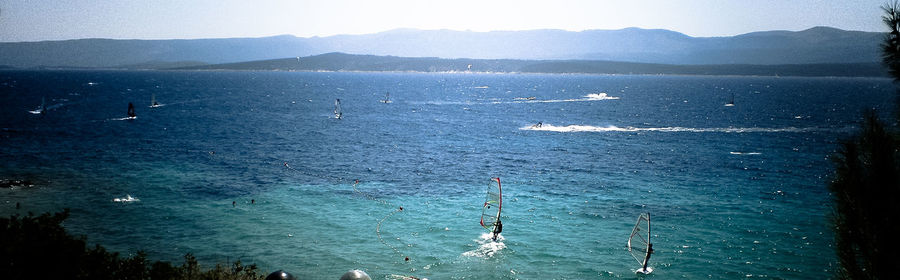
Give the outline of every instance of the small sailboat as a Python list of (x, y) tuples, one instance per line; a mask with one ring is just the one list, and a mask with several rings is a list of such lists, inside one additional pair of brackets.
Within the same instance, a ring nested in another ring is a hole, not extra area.
[(148, 107), (153, 108), (161, 107), (162, 105), (158, 103), (155, 97), (155, 94), (153, 94), (151, 98), (151, 105)]
[(128, 106), (127, 117), (124, 119), (129, 120), (131, 120), (136, 119), (136, 115), (134, 105), (131, 103), (129, 103)]
[(392, 101), (390, 99), (390, 93), (388, 92), (386, 92), (385, 97), (385, 99), (381, 100), (381, 102), (386, 104), (388, 103), (392, 103)]
[(32, 114), (44, 114), (46, 111), (45, 102), (45, 98), (42, 97), (42, 100), (41, 105), (34, 110), (28, 111)]
[(725, 104), (726, 107), (730, 107), (734, 106), (734, 94), (733, 92), (730, 100), (730, 101)]
[(340, 119), (342, 119), (341, 104), (340, 99), (336, 99), (334, 106), (334, 112), (335, 118)]

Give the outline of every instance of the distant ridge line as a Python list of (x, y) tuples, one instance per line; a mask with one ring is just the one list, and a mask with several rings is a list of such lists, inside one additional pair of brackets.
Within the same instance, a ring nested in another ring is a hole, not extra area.
[(0, 64), (17, 68), (98, 68), (153, 69), (169, 68), (176, 64), (220, 64), (314, 55), (336, 52), (382, 56), (495, 59), (617, 61), (677, 65), (708, 65), (731, 64), (770, 65), (792, 64), (873, 63), (880, 62), (880, 44), (885, 33), (842, 30), (828, 27), (816, 27), (801, 31), (761, 31), (726, 37), (692, 37), (672, 30), (631, 28), (615, 30), (587, 30), (581, 31), (543, 30), (475, 32), (469, 31), (401, 29), (371, 34), (303, 38), (287, 35), (252, 38), (144, 40), (140, 39), (77, 39), (58, 41), (20, 42), (0, 42)]

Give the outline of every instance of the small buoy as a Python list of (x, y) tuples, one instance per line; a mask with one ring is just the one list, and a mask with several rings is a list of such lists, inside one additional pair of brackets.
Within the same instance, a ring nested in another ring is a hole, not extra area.
[(406, 258), (405, 256), (405, 261), (409, 261), (410, 260), (408, 256)]
[(371, 279), (364, 271), (358, 270), (351, 270), (342, 275), (340, 279), (341, 280), (371, 280)]

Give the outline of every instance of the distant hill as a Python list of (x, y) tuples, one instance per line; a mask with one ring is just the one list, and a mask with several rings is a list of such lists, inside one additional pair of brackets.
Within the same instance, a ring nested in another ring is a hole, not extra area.
[(879, 61), (879, 43), (882, 38), (882, 33), (849, 31), (825, 27), (818, 27), (798, 32), (782, 31), (755, 32), (731, 37), (691, 37), (674, 31), (631, 28), (616, 30), (590, 30), (578, 32), (554, 30), (476, 32), (465, 31), (401, 29), (372, 34), (303, 38), (284, 36), (256, 38), (174, 40), (132, 40), (88, 39), (57, 41), (0, 43), (0, 65), (24, 68), (45, 67), (109, 68), (145, 69), (164, 68), (168, 64), (214, 64), (305, 56), (336, 52), (385, 56), (496, 59), (565, 60), (600, 60), (668, 64), (754, 64), (873, 63)]
[(209, 65), (204, 65), (172, 68), (178, 70), (241, 70), (264, 71), (383, 71), (406, 72), (490, 72), (517, 73), (565, 73), (610, 74), (691, 75), (796, 76), (872, 77), (886, 77), (886, 71), (881, 64), (876, 62), (868, 63), (802, 64), (772, 65), (726, 64), (712, 65), (680, 65), (584, 60), (524, 60), (502, 59), (460, 59), (418, 58), (330, 53), (315, 56)]

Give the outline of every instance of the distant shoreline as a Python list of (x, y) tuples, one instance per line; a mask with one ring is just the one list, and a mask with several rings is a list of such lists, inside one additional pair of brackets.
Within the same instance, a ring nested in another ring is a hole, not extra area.
[(480, 75), (577, 75), (600, 76), (672, 76), (695, 77), (760, 77), (783, 78), (858, 78), (881, 79), (891, 79), (886, 75), (798, 75), (732, 74), (697, 74), (675, 73), (600, 73), (558, 72), (551, 73), (539, 72), (478, 72), (474, 71), (468, 72), (447, 71), (437, 72), (415, 71), (374, 71), (352, 70), (283, 70), (279, 69), (267, 70), (245, 69), (138, 69), (116, 68), (2, 68), (0, 72), (31, 71), (117, 71), (127, 72), (129, 71), (140, 72), (285, 72), (308, 73), (384, 73), (407, 74), (459, 74), (463, 75), (467, 74)]
[(315, 72), (383, 72), (406, 73), (473, 73), (522, 74), (585, 74), (608, 75), (673, 75), (706, 76), (814, 77), (888, 77), (888, 73), (880, 63), (856, 63), (757, 65), (738, 64), (702, 65), (679, 65), (587, 60), (555, 60), (465, 59), (422, 58), (347, 54), (341, 53), (330, 53), (316, 56), (255, 61), (170, 68), (159, 70), (205, 70)]
[[(312, 56), (218, 64), (202, 64), (182, 66), (188, 62), (172, 62), (150, 65), (133, 65), (117, 67), (36, 67), (30, 68), (0, 67), (0, 71), (264, 71), (287, 72), (347, 72), (370, 73), (433, 73), (456, 74), (557, 74), (612, 75), (672, 76), (769, 77), (855, 77), (888, 78), (888, 72), (881, 63), (834, 63), (759, 65), (745, 64), (681, 65), (589, 60), (526, 60), (504, 59), (450, 59), (427, 57), (408, 57), (361, 55), (338, 53), (329, 53)], [(161, 65), (180, 65), (176, 67), (157, 67)]]
[[(171, 71), (176, 72), (180, 71), (187, 72), (195, 71), (200, 72), (285, 72), (308, 73), (384, 73), (407, 74), (458, 74), (489, 75), (576, 75), (599, 76), (659, 76), (704, 77), (760, 77), (783, 78), (859, 78), (882, 79), (890, 79), (887, 75), (879, 76), (852, 76), (848, 75), (838, 76), (813, 75), (809, 76), (773, 75), (750, 75), (728, 74), (653, 74), (631, 73), (554, 73), (532, 72), (456, 72), (449, 71), (445, 72), (402, 71), (369, 71), (347, 70), (250, 70), (216, 69), (192, 70), (178, 69), (108, 69), (104, 71)], [(81, 69), (87, 71), (91, 69)]]

